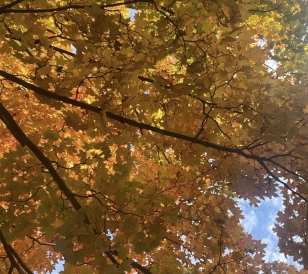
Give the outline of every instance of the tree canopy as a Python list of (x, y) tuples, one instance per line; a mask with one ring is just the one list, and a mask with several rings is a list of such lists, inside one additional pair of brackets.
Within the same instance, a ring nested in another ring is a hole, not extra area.
[(106, 0), (48, 0), (0, 0), (0, 117), (1, 121), (0, 168), (0, 242), (0, 273), (44, 273), (53, 270), (58, 259), (65, 260), (64, 273), (298, 273), (295, 267), (279, 262), (264, 262), (265, 245), (243, 231), (240, 222), (242, 215), (235, 198), (249, 199), (256, 207), (262, 199), (283, 195), (284, 208), (279, 211), (274, 231), (278, 235), (280, 252), (293, 257), (304, 268), (299, 273), (308, 273), (308, 167), (306, 158), (308, 154), (308, 97), (307, 93), (308, 77), (307, 31), (308, 3), (303, 0), (235, 0), (130, 0), (126, 1)]

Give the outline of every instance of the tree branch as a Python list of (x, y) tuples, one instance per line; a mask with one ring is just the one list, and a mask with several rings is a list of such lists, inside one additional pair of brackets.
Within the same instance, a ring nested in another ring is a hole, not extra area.
[(66, 103), (94, 112), (99, 113), (101, 112), (101, 108), (89, 105), (89, 104), (77, 101), (58, 94), (48, 91), (29, 83), (15, 76), (4, 71), (0, 70), (0, 75), (8, 80), (13, 82), (33, 91), (38, 94), (57, 100)]
[[(120, 264), (114, 257), (113, 255), (117, 255), (117, 251), (108, 251), (103, 253), (112, 261), (113, 265), (114, 264), (118, 267)], [(134, 261), (131, 264), (132, 267), (139, 270), (145, 274), (152, 274), (152, 272), (146, 268)]]
[[(106, 117), (119, 122), (125, 124), (132, 126), (141, 130), (145, 129), (166, 136), (200, 145), (207, 148), (211, 148), (219, 151), (224, 152), (236, 154), (242, 156), (247, 159), (251, 159), (257, 161), (263, 168), (266, 166), (266, 162), (270, 163), (284, 169), (287, 172), (294, 175), (296, 173), (291, 170), (285, 167), (279, 166), (279, 164), (273, 161), (273, 157), (262, 157), (252, 154), (245, 153), (242, 148), (222, 146), (217, 144), (202, 140), (179, 133), (163, 129), (158, 128), (154, 126), (132, 120), (113, 113), (106, 110)], [(85, 103), (45, 90), (27, 82), (13, 75), (0, 70), (0, 76), (1, 76), (26, 88), (30, 89), (36, 93), (43, 95), (56, 100), (76, 106), (86, 110), (101, 114), (102, 108)], [(299, 193), (293, 190), (292, 192), (306, 202), (308, 202), (308, 199), (303, 196)], [(285, 186), (289, 189), (288, 185), (280, 180), (277, 181)], [(302, 178), (302, 176), (296, 174), (297, 177)], [(269, 169), (267, 167), (266, 171), (267, 173)]]
[(62, 179), (58, 174), (50, 162), (48, 158), (44, 156), (44, 155), (41, 151), (25, 134), (17, 124), (11, 115), (4, 106), (0, 102), (0, 118), (14, 136), (18, 136), (17, 141), (21, 140), (20, 141), (29, 148), (47, 169), (60, 189), (66, 196), (73, 206), (75, 210), (80, 210), (81, 206), (73, 194), (66, 185)]
[(75, 56), (76, 54), (65, 50), (51, 45), (49, 47), (58, 52), (64, 54), (71, 56)]
[(2, 230), (0, 230), (0, 240), (8, 257), (11, 264), (11, 266), (9, 272), (13, 273), (12, 272), (14, 268), (17, 269), (18, 273), (22, 274), (24, 273), (20, 267), (15, 260), (10, 248), (10, 247), (6, 241), (6, 240), (2, 232)]
[(120, 264), (113, 256), (111, 252), (109, 251), (103, 253), (110, 259), (110, 261), (118, 267)]
[(3, 114), (0, 110), (0, 118), (2, 121), (6, 126), (11, 133), (20, 144), (22, 147), (26, 146), (26, 144), (23, 139), (22, 136), (20, 136), (14, 127), (15, 126), (12, 126), (14, 123), (15, 122), (12, 116), (10, 115), (3, 115)]
[(0, 8), (0, 13), (2, 13), (8, 9), (14, 6), (15, 5), (16, 5), (24, 1), (25, 0), (15, 0), (17, 1), (13, 1), (12, 3), (5, 5)]
[(18, 254), (13, 248), (11, 245), (8, 245), (9, 248), (11, 252), (17, 260), (22, 267), (26, 272), (26, 273), (30, 274), (34, 274), (33, 273), (24, 262)]
[(33, 241), (33, 242), (37, 242), (39, 245), (52, 246), (56, 246), (56, 244), (52, 243), (44, 243), (40, 241), (36, 238), (29, 235), (25, 235)]
[(134, 261), (131, 263), (131, 265), (132, 267), (141, 271), (145, 274), (152, 274), (152, 272), (141, 265)]
[[(53, 8), (39, 9), (9, 9), (7, 8), (3, 10), (0, 9), (0, 14), (4, 14), (13, 13), (17, 14), (18, 13), (46, 13), (76, 9), (83, 9), (87, 7), (92, 7), (92, 5), (69, 5), (67, 6), (57, 7)], [(130, 1), (126, 1), (110, 4), (101, 5), (100, 8), (101, 9), (116, 7), (120, 6), (125, 5), (140, 3), (153, 3), (153, 1), (151, 0), (128, 0)], [(21, 0), (18, 1), (21, 2)]]

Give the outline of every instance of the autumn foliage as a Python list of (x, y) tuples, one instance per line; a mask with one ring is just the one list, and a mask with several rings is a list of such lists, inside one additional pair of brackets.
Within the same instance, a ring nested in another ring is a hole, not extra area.
[(83, 0), (79, 1), (59, 0), (0, 0), (0, 186), (0, 273), (45, 273), (52, 270), (59, 259), (65, 260), (64, 273), (300, 273), (294, 268), (281, 262), (264, 262), (265, 245), (246, 234), (240, 224), (241, 214), (235, 198), (249, 199), (255, 206), (264, 198), (277, 197), (278, 190), (283, 194), (284, 208), (278, 214), (274, 231), (279, 238), (280, 252), (293, 257), (303, 268), (300, 274), (308, 271), (308, 126), (308, 106), (307, 1), (203, 0), (141, 0), (115, 1)]

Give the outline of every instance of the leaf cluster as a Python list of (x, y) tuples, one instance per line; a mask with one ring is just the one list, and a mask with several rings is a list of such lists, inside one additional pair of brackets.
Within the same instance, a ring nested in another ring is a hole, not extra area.
[(235, 197), (248, 199), (256, 206), (262, 199), (276, 197), (280, 188), (284, 201), (284, 210), (279, 212), (274, 230), (279, 238), (280, 252), (292, 257), (303, 266), (302, 274), (308, 269), (307, 222), (308, 205), (307, 132), (307, 72), (306, 35), (307, 5), (305, 1), (226, 1), (222, 0), (204, 1), (138, 0), (118, 1), (38, 1), (17, 0), (10, 2), (0, 0), (0, 138), (0, 211), (1, 271), (11, 273), (42, 273), (52, 270), (57, 259), (65, 259), (64, 273), (296, 273), (295, 267), (279, 262), (268, 263), (264, 261), (265, 245), (243, 231), (240, 221), (243, 217), (236, 203)]

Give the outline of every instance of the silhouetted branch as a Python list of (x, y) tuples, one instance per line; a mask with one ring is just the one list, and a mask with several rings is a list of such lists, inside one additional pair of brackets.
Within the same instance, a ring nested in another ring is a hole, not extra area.
[[(134, 261), (131, 264), (132, 267), (139, 270), (145, 274), (152, 274), (152, 272), (146, 268)], [(120, 264), (114, 257), (113, 255), (117, 255), (117, 251), (108, 251), (103, 253), (105, 253), (105, 254), (112, 262), (114, 264), (117, 266), (121, 265)]]
[(24, 273), (18, 264), (15, 260), (10, 247), (6, 241), (6, 240), (1, 230), (0, 231), (0, 240), (8, 257), (11, 264), (9, 271), (9, 273), (13, 273), (12, 272), (14, 268), (18, 271), (19, 274), (23, 274)]
[(40, 241), (36, 238), (33, 237), (29, 235), (25, 235), (33, 241), (36, 242), (40, 245), (51, 246), (56, 246), (56, 244), (52, 243), (45, 243)]
[(16, 5), (24, 1), (25, 0), (15, 0), (17, 1), (13, 1), (12, 3), (5, 5), (0, 8), (0, 13), (2, 13), (7, 10), (14, 6), (15, 5)]
[[(166, 136), (200, 145), (206, 148), (211, 148), (221, 152), (224, 152), (236, 154), (242, 156), (247, 159), (251, 159), (256, 161), (264, 168), (266, 167), (265, 171), (274, 178), (273, 174), (266, 165), (265, 163), (270, 163), (279, 167), (286, 171), (288, 173), (297, 176), (298, 178), (307, 179), (274, 161), (272, 156), (268, 157), (263, 157), (252, 154), (251, 152), (247, 153), (243, 151), (243, 148), (231, 147), (220, 145), (199, 139), (179, 133), (163, 129), (127, 118), (121, 116), (108, 111), (105, 112), (107, 118), (132, 126), (141, 130), (148, 130)], [(27, 82), (13, 75), (0, 70), (0, 75), (9, 80), (23, 86), (24, 87), (30, 89), (36, 93), (43, 95), (56, 100), (76, 106), (86, 110), (101, 114), (103, 110), (99, 107), (91, 105), (45, 90)], [(285, 183), (281, 180), (276, 180), (280, 183), (292, 191), (292, 193), (299, 197), (306, 202), (308, 202), (308, 199), (303, 196), (299, 193), (293, 190)]]
[(26, 272), (26, 273), (30, 274), (34, 274), (33, 273), (24, 262), (18, 254), (13, 248), (11, 245), (8, 245), (9, 248), (11, 252), (17, 260), (18, 262)]
[(60, 189), (66, 196), (73, 206), (75, 210), (80, 210), (81, 206), (73, 194), (66, 185), (62, 179), (58, 174), (49, 160), (41, 151), (25, 134), (17, 124), (11, 115), (4, 106), (0, 102), (0, 118), (14, 136), (14, 137), (18, 136), (16, 141), (21, 141), (21, 145), (26, 145), (36, 156), (47, 169)]
[[(7, 8), (3, 10), (0, 9), (0, 14), (4, 14), (13, 13), (17, 14), (18, 13), (50, 13), (54, 12), (61, 11), (76, 9), (84, 9), (87, 7), (92, 7), (92, 5), (69, 5), (65, 6), (52, 8), (40, 9), (7, 9)], [(126, 1), (115, 3), (102, 5), (101, 4), (100, 9), (115, 7), (132, 4), (141, 3), (151, 3), (154, 1), (150, 0), (128, 0), (130, 1)]]

